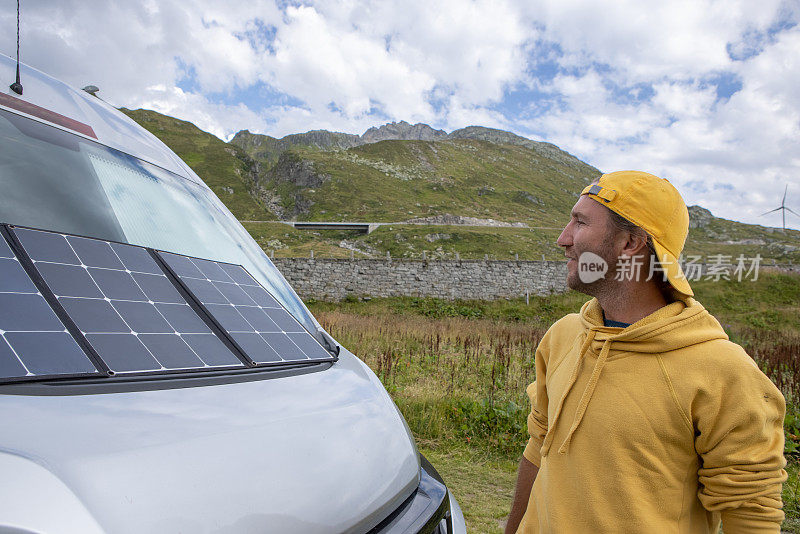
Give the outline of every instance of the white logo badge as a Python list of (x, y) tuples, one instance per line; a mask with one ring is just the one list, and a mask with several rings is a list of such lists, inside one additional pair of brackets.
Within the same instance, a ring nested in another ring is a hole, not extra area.
[(596, 254), (587, 251), (582, 253), (578, 259), (578, 271), (579, 279), (585, 284), (589, 284), (601, 279), (604, 277), (608, 270), (608, 264), (604, 259)]

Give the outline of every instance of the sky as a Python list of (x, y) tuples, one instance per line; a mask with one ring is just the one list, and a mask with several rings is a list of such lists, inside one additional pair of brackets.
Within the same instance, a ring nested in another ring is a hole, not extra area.
[[(643, 1), (541, 0), (530, 1), (409, 0), (395, 1), (325, 0), (320, 2), (183, 0), (179, 1), (22, 0), (21, 61), (75, 86), (98, 85), (101, 97), (117, 107), (152, 109), (191, 122), (227, 141), (242, 128), (278, 137), (319, 128), (358, 134), (390, 121), (422, 122), (449, 131), (474, 124), (503, 129), (536, 140), (551, 142), (605, 172), (628, 169), (650, 172), (674, 182), (689, 206), (698, 203), (719, 217), (768, 226), (781, 226), (780, 213), (760, 214), (779, 206), (788, 183), (787, 207), (800, 211), (800, 0), (679, 0)], [(15, 55), (16, 1), (0, 0), (0, 54)], [(786, 225), (800, 230), (800, 217), (787, 213)]]

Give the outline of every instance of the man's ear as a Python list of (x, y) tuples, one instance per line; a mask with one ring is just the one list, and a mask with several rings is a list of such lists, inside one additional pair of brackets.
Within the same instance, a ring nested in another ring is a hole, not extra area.
[(629, 258), (641, 255), (646, 255), (648, 249), (646, 236), (638, 232), (626, 232), (627, 238), (620, 253), (620, 256)]

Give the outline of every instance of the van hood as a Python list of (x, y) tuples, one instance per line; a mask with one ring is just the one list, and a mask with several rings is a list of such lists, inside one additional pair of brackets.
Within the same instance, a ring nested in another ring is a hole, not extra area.
[[(24, 458), (49, 472), (68, 489), (104, 531), (118, 533), (164, 532), (209, 533), (318, 533), (368, 531), (412, 493), (419, 481), (419, 458), (407, 426), (378, 379), (362, 362), (343, 349), (338, 362), (325, 371), (270, 379), (187, 388), (93, 394), (47, 395), (7, 394), (0, 389), (0, 452)], [(60, 523), (69, 526), (69, 516)], [(40, 502), (39, 509), (52, 507)]]

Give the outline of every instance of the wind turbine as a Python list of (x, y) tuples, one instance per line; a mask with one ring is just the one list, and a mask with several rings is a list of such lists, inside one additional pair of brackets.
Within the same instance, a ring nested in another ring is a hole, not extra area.
[(764, 213), (761, 216), (780, 210), (782, 210), (783, 222), (783, 231), (785, 234), (785, 212), (788, 211), (800, 217), (796, 212), (785, 206), (785, 201), (788, 188), (788, 184), (787, 183), (785, 190), (781, 206), (779, 207)]

